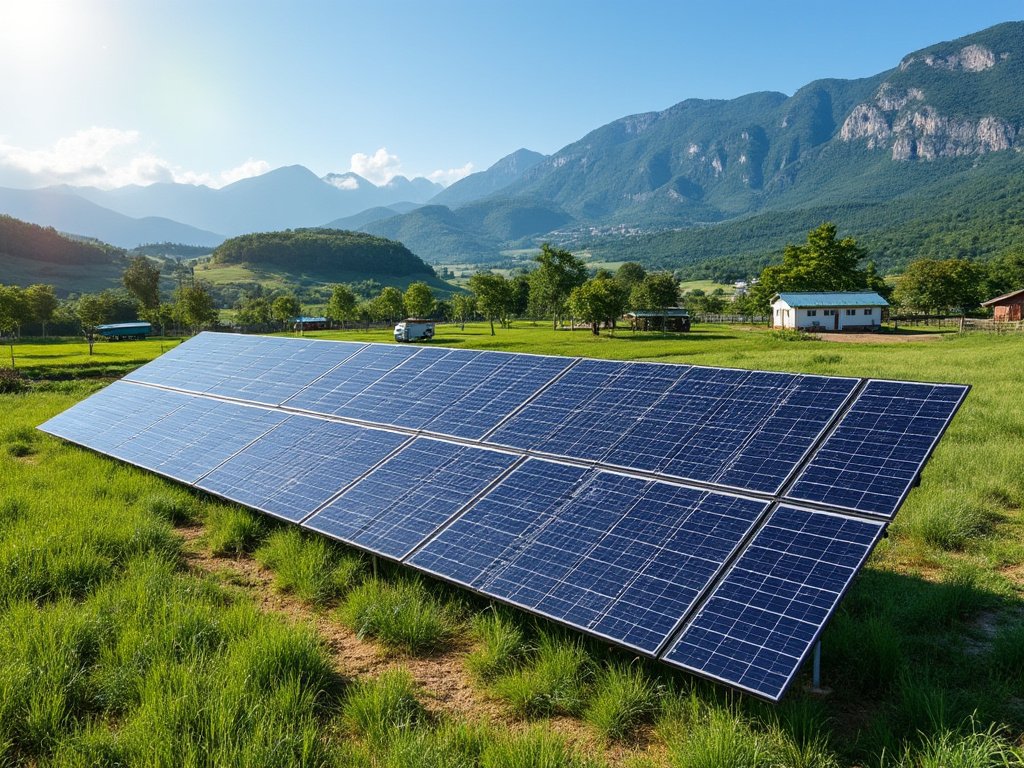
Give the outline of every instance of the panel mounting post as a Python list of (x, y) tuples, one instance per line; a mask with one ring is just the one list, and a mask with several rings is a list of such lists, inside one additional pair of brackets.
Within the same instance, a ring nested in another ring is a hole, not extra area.
[(372, 573), (375, 580), (378, 576), (378, 560), (377, 555), (373, 554), (375, 555), (371, 555), (372, 569)]
[(820, 668), (821, 654), (821, 641), (819, 638), (815, 644), (813, 654), (812, 681), (812, 687), (814, 691), (821, 691), (821, 672)]

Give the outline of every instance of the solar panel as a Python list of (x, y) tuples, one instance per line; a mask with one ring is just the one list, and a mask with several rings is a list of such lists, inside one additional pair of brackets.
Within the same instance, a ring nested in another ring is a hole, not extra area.
[(883, 523), (783, 506), (776, 509), (662, 660), (777, 701), (781, 697), (824, 625), (882, 533)]
[(197, 483), (199, 488), (293, 522), (298, 522), (399, 447), (409, 437), (391, 432), (301, 416), (292, 416), (226, 461)]
[(645, 363), (599, 361), (438, 348), (202, 334), (43, 424), (42, 430), (274, 515), (680, 667), (774, 701), (783, 694), (843, 593), (905, 496), (966, 393), (964, 387)]
[(122, 460), (190, 484), (254, 440), (287, 418), (285, 414), (260, 408), (147, 387), (117, 382), (40, 426), (43, 430)]
[(883, 381), (871, 381), (800, 475), (787, 495), (790, 499), (821, 503), (891, 518), (902, 503), (936, 444), (966, 395), (966, 386)]
[(278, 405), (359, 350), (366, 345), (347, 342), (327, 343), (304, 339), (246, 336), (206, 332), (201, 334), (127, 375), (125, 380), (157, 385), (186, 391), (224, 396), (270, 405)]
[(608, 465), (767, 493), (777, 492), (853, 391), (858, 381), (851, 379), (714, 368), (584, 361), (494, 433), (493, 442), (533, 451), (600, 462)]
[(417, 438), (369, 475), (355, 483), (323, 509), (304, 522), (304, 526), (369, 551), (395, 559), (402, 559), (512, 465), (517, 458), (511, 454), (425, 438)]
[(395, 345), (370, 344), (345, 360), (345, 365), (335, 368), (294, 395), (285, 402), (287, 406), (327, 415), (336, 415), (355, 397), (395, 368), (407, 362), (421, 352), (425, 348), (411, 348)]
[(765, 502), (531, 458), (408, 560), (409, 564), (491, 595), (652, 655), (767, 507)]

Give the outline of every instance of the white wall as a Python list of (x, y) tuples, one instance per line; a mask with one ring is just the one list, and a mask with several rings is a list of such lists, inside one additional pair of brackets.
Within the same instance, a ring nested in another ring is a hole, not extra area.
[[(773, 304), (773, 326), (777, 328), (790, 328), (826, 331), (830, 330), (861, 329), (880, 326), (882, 311), (880, 307), (804, 308), (793, 308), (781, 301)], [(852, 310), (853, 314), (847, 314), (848, 310)]]

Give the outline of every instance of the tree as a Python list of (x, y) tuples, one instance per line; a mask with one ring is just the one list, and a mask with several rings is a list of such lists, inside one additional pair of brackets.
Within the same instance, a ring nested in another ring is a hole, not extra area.
[(435, 298), (431, 289), (427, 284), (421, 281), (410, 283), (403, 297), (405, 310), (413, 317), (420, 318), (430, 318), (435, 308)]
[(528, 274), (518, 274), (508, 279), (511, 285), (512, 295), (511, 305), (509, 311), (512, 316), (519, 317), (526, 315), (529, 309), (530, 285)]
[(344, 284), (334, 284), (331, 289), (331, 296), (327, 306), (327, 316), (336, 321), (341, 322), (343, 329), (346, 321), (354, 318), (357, 304), (357, 297), (350, 287)]
[(867, 289), (875, 292), (887, 300), (890, 298), (893, 291), (893, 286), (886, 282), (884, 278), (878, 274), (876, 265), (874, 260), (869, 260), (866, 266), (864, 274), (865, 278), (864, 284)]
[(460, 324), (461, 331), (465, 329), (465, 322), (475, 314), (475, 297), (470, 294), (460, 294), (453, 295), (451, 301), (452, 319)]
[(596, 277), (573, 289), (569, 297), (568, 303), (574, 317), (578, 317), (590, 323), (593, 335), (598, 335), (601, 322), (608, 322), (614, 330), (616, 319), (622, 315), (628, 300), (628, 290), (625, 285), (612, 278), (606, 277)]
[(539, 266), (529, 274), (530, 300), (539, 315), (550, 314), (553, 320), (553, 328), (556, 328), (562, 317), (567, 299), (573, 288), (583, 284), (587, 278), (587, 271), (584, 263), (568, 251), (551, 247), (547, 242), (541, 246), (541, 252), (535, 259)]
[(28, 304), (24, 290), (17, 286), (0, 284), (0, 333), (13, 336), (17, 334), (22, 324), (28, 321), (30, 317)]
[(504, 325), (507, 325), (507, 317), (510, 310), (513, 298), (512, 285), (502, 275), (489, 272), (478, 272), (469, 278), (469, 288), (474, 294), (477, 308), (490, 322), (491, 336), (495, 335), (494, 324), (496, 318)]
[(42, 326), (42, 337), (46, 338), (46, 326), (51, 322), (59, 304), (52, 285), (42, 284), (34, 284), (25, 289), (24, 294), (26, 305), (26, 313), (29, 318)]
[(23, 292), (18, 286), (6, 286), (0, 283), (0, 336), (8, 336), (11, 356), (11, 366), (15, 368), (13, 344), (14, 335), (26, 317), (27, 311), (27, 303)]
[(108, 292), (97, 294), (86, 294), (80, 297), (77, 304), (76, 313), (89, 347), (89, 354), (92, 355), (97, 327), (108, 322), (113, 309), (112, 298)]
[(372, 302), (374, 317), (379, 320), (392, 324), (404, 317), (406, 313), (403, 294), (398, 288), (388, 286), (382, 289), (378, 295)]
[(661, 309), (677, 305), (679, 298), (679, 281), (673, 273), (666, 271), (648, 274), (641, 283), (635, 285), (630, 295), (630, 305), (637, 309)]
[(159, 282), (161, 270), (154, 262), (144, 256), (137, 256), (130, 259), (129, 263), (122, 275), (123, 286), (137, 299), (142, 315), (146, 315), (150, 311), (158, 309), (160, 302)]
[(851, 236), (837, 241), (837, 228), (834, 223), (826, 222), (808, 233), (806, 243), (799, 245), (788, 245), (784, 247), (782, 264), (766, 267), (762, 272), (758, 284), (753, 287), (752, 291), (761, 313), (767, 313), (771, 299), (775, 294), (785, 291), (846, 291), (862, 289), (866, 287), (866, 274), (858, 268), (859, 261), (867, 254)]
[(271, 305), (271, 316), (284, 327), (289, 321), (299, 316), (302, 310), (299, 300), (292, 294), (283, 294), (274, 299)]
[(271, 324), (273, 317), (270, 301), (262, 296), (248, 296), (239, 303), (235, 321), (241, 326), (265, 326)]
[(1024, 288), (1024, 250), (1008, 251), (988, 263), (987, 268), (986, 294), (989, 299)]
[(918, 259), (910, 264), (897, 282), (892, 298), (901, 306), (926, 313), (964, 313), (976, 308), (985, 295), (985, 272), (981, 267), (963, 259)]
[(645, 268), (637, 262), (627, 262), (620, 265), (615, 275), (616, 280), (626, 286), (631, 290), (635, 285), (642, 283), (647, 275)]
[(216, 323), (219, 316), (212, 295), (206, 285), (200, 282), (196, 282), (191, 285), (183, 285), (175, 291), (175, 316), (179, 323), (187, 327), (194, 333), (198, 333), (203, 327)]

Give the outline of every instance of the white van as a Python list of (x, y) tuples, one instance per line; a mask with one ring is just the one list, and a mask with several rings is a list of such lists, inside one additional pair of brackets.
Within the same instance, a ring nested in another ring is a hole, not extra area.
[(429, 340), (434, 336), (435, 328), (435, 321), (415, 319), (410, 318), (396, 325), (394, 329), (394, 337), (396, 342), (410, 342), (422, 340)]

